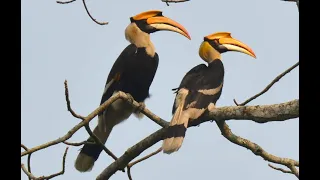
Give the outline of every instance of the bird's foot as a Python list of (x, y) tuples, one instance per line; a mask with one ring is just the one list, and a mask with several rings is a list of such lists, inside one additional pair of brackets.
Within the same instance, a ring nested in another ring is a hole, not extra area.
[(141, 113), (141, 111), (143, 111), (146, 106), (144, 102), (139, 102), (139, 106), (136, 108), (135, 113), (138, 113), (136, 114)]
[(128, 93), (126, 93), (127, 97), (128, 97), (127, 101), (132, 104), (134, 101), (134, 99), (132, 95)]
[(140, 111), (143, 111), (146, 106), (144, 102), (139, 102), (139, 106), (135, 109), (134, 113), (135, 115), (138, 119), (142, 119), (144, 116), (144, 114)]

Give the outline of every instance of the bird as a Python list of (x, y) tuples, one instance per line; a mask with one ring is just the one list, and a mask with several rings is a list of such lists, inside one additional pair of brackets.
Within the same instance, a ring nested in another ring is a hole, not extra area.
[[(156, 10), (149, 10), (130, 17), (130, 22), (125, 31), (125, 38), (130, 43), (120, 54), (114, 63), (109, 73), (105, 86), (101, 100), (100, 105), (106, 101), (114, 94), (121, 91), (130, 95), (135, 101), (139, 102), (141, 108), (145, 107), (144, 101), (150, 97), (149, 90), (158, 68), (159, 58), (154, 46), (150, 39), (150, 34), (159, 31), (170, 31), (178, 33), (191, 40), (191, 38), (187, 30), (179, 23), (163, 15), (162, 11)], [(105, 144), (114, 126), (128, 119), (131, 114), (134, 114), (137, 118), (141, 119), (143, 114), (132, 107), (126, 100), (119, 99), (114, 102), (108, 108), (98, 115), (98, 123), (93, 132), (103, 144)], [(91, 171), (96, 160), (97, 160), (103, 149), (99, 144), (91, 143), (87, 143), (82, 148), (75, 161), (75, 168), (80, 172), (86, 172)], [(92, 137), (89, 137), (87, 141), (93, 141)]]
[(174, 101), (172, 109), (172, 117), (166, 134), (163, 139), (162, 145), (163, 153), (170, 154), (179, 150), (182, 145), (188, 125), (190, 121), (199, 119), (205, 112), (213, 111), (216, 106), (216, 103), (220, 97), (222, 92), (224, 81), (224, 75), (225, 71), (220, 54), (231, 51), (235, 51), (243, 53), (255, 58), (256, 56), (252, 49), (247, 45), (232, 37), (230, 32), (217, 32), (212, 34), (205, 36), (201, 44), (198, 52), (201, 59), (205, 61), (208, 64), (199, 64), (188, 71), (182, 79), (178, 88), (172, 89), (176, 95)]

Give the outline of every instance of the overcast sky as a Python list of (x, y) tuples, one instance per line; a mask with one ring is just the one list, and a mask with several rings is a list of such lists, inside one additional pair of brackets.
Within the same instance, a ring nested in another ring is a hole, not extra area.
[[(198, 55), (198, 48), (204, 36), (219, 31), (230, 31), (233, 37), (249, 45), (257, 55), (257, 59), (241, 53), (231, 52), (222, 55), (226, 73), (223, 92), (216, 106), (232, 106), (234, 97), (239, 103), (259, 92), (279, 74), (299, 61), (299, 17), (299, 13), (295, 3), (285, 2), (278, 0), (242, 0), (225, 0), (203, 1), (191, 0), (190, 2), (167, 5), (159, 0), (112, 1), (104, 0), (87, 0), (89, 12), (99, 21), (109, 21), (109, 25), (101, 26), (93, 22), (87, 14), (80, 0), (64, 5), (58, 4), (52, 0), (22, 0), (22, 46), (22, 113), (21, 142), (30, 148), (62, 136), (80, 121), (67, 111), (64, 93), (64, 79), (68, 80), (71, 103), (75, 111), (82, 115), (87, 115), (99, 106), (107, 76), (114, 62), (120, 53), (128, 44), (124, 36), (124, 29), (129, 23), (129, 17), (148, 10), (155, 9), (162, 10), (164, 15), (177, 21), (187, 29), (192, 37), (191, 41), (177, 33), (169, 32), (160, 32), (150, 35), (160, 59), (158, 70), (150, 90), (151, 98), (146, 101), (147, 107), (162, 118), (169, 121), (174, 97), (171, 89), (177, 87), (185, 73), (195, 66), (203, 62)], [(244, 148), (230, 142), (222, 136), (216, 124), (208, 122), (188, 129), (182, 148), (176, 153), (169, 155), (161, 153), (133, 167), (132, 174), (134, 180), (192, 179), (208, 179), (231, 180), (239, 179), (252, 180), (295, 180), (295, 176), (271, 169), (266, 161)], [(290, 121), (259, 124), (249, 121), (228, 121), (227, 123), (235, 134), (248, 139), (260, 145), (268, 152), (278, 156), (299, 160), (299, 120), (295, 119)], [(145, 117), (141, 121), (132, 116), (128, 120), (113, 129), (106, 146), (118, 156), (122, 155), (127, 149), (161, 127)], [(264, 95), (251, 102), (250, 105), (281, 103), (299, 98), (299, 69), (296, 68), (275, 85)], [(66, 145), (60, 144), (32, 154), (32, 171), (37, 176), (48, 175), (60, 171), (63, 153)], [(55, 180), (82, 180), (95, 179), (98, 174), (114, 160), (103, 152), (91, 172), (81, 173), (75, 170), (74, 163), (80, 147), (70, 147), (66, 160), (66, 173)], [(88, 139), (88, 133), (82, 128), (69, 141), (78, 142)], [(119, 171), (110, 179), (115, 180), (127, 179), (126, 174)], [(160, 141), (142, 154), (148, 154), (162, 146)], [(89, 123), (92, 128), (97, 125), (97, 117)], [(21, 171), (21, 179), (27, 180), (27, 176)], [(26, 164), (26, 156), (21, 159)]]

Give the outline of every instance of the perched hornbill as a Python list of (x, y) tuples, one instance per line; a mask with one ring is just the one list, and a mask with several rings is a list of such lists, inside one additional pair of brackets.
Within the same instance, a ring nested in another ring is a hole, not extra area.
[(164, 153), (169, 154), (173, 152), (178, 151), (181, 146), (188, 126), (188, 122), (199, 118), (206, 110), (211, 111), (215, 108), (215, 105), (221, 94), (224, 80), (224, 67), (221, 58), (221, 53), (232, 51), (236, 51), (244, 53), (256, 58), (255, 54), (248, 46), (237, 40), (232, 38), (230, 33), (226, 32), (217, 32), (205, 37), (199, 49), (199, 54), (202, 59), (208, 63), (208, 67), (204, 64), (197, 65), (188, 72), (187, 73), (182, 80), (179, 87), (172, 90), (176, 90), (176, 95), (172, 111), (173, 116), (169, 126), (167, 135), (164, 139), (162, 147)]
[[(176, 32), (181, 34), (189, 39), (191, 39), (187, 31), (183, 26), (169, 18), (162, 15), (162, 12), (157, 10), (150, 10), (129, 18), (131, 22), (125, 29), (125, 37), (131, 44), (124, 49), (115, 62), (108, 76), (100, 105), (118, 91), (122, 91), (129, 94), (144, 107), (144, 100), (149, 97), (149, 89), (157, 70), (159, 58), (153, 44), (150, 40), (150, 34), (159, 31), (164, 30)], [(100, 140), (103, 143), (105, 143), (114, 126), (127, 119), (133, 113), (139, 118), (143, 118), (143, 114), (137, 111), (127, 102), (119, 99), (114, 102), (111, 106), (98, 116), (98, 123), (93, 132)], [(85, 144), (81, 150), (76, 160), (75, 167), (78, 171), (83, 172), (90, 171), (101, 153), (102, 149), (98, 144)], [(92, 137), (87, 140), (92, 142)]]

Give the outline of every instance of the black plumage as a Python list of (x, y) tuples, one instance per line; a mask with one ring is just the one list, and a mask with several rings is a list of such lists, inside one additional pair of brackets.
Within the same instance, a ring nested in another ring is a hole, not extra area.
[[(221, 60), (217, 59), (208, 64), (208, 66), (204, 64), (197, 65), (188, 72), (186, 74), (183, 78), (177, 90), (177, 93), (181, 88), (185, 88), (189, 91), (184, 104), (183, 110), (187, 109), (187, 107), (191, 107), (199, 109), (207, 108), (210, 103), (216, 104), (217, 100), (220, 98), (222, 91), (222, 87), (217, 93), (213, 94), (204, 94), (198, 91), (201, 90), (208, 90), (218, 88), (221, 84), (223, 87), (224, 72), (224, 68), (223, 64)], [(172, 110), (172, 114), (174, 114), (176, 109), (175, 101)], [(191, 105), (194, 101), (195, 103)]]
[(223, 64), (221, 60), (221, 54), (230, 51), (238, 51), (249, 55), (255, 58), (255, 55), (249, 47), (241, 42), (231, 37), (230, 33), (226, 32), (218, 32), (205, 37), (199, 49), (199, 54), (202, 59), (208, 63), (208, 65), (202, 64), (196, 66), (186, 73), (181, 82), (178, 88), (173, 89), (176, 94), (172, 110), (173, 115), (162, 145), (163, 152), (169, 154), (179, 150), (182, 144), (190, 121), (197, 120), (207, 111), (212, 111), (216, 106), (216, 104), (222, 93), (225, 72)]
[[(149, 91), (157, 70), (159, 62), (159, 57), (150, 38), (150, 33), (166, 30), (176, 32), (190, 39), (190, 36), (183, 26), (172, 20), (164, 16), (161, 11), (153, 10), (144, 12), (130, 18), (130, 23), (125, 30), (125, 37), (130, 43), (120, 54), (114, 63), (109, 73), (100, 103), (100, 105), (109, 99), (111, 96), (119, 91), (130, 94), (143, 108), (144, 102), (150, 95)], [(93, 132), (103, 144), (105, 144), (113, 128), (118, 124), (129, 118), (133, 114), (142, 119), (143, 114), (135, 109), (126, 100), (118, 99), (98, 115), (98, 124), (93, 131)], [(85, 144), (77, 157), (75, 164), (76, 169), (81, 172), (86, 172), (91, 170), (95, 162), (99, 157), (103, 149), (99, 144)], [(91, 137), (87, 140), (93, 142)]]
[(108, 76), (106, 86), (112, 79), (116, 79), (110, 86), (108, 90), (103, 94), (100, 104), (104, 103), (107, 100), (112, 96), (113, 92), (118, 91), (122, 91), (130, 94), (137, 102), (142, 102), (149, 97), (149, 89), (151, 85), (157, 70), (159, 61), (159, 57), (157, 53), (152, 57), (148, 55), (144, 47), (140, 48), (136, 47), (134, 44), (130, 44), (125, 48), (115, 62)]
[[(115, 62), (107, 78), (106, 87), (113, 79), (113, 83), (108, 87), (106, 89), (101, 99), (100, 105), (106, 101), (112, 96), (114, 92), (121, 91), (128, 93), (138, 102), (144, 102), (145, 99), (149, 97), (149, 89), (151, 85), (157, 70), (159, 59), (157, 52), (153, 58), (147, 54), (144, 47), (140, 48), (136, 47), (134, 44), (130, 44), (124, 49)], [(100, 145), (96, 144), (87, 144), (81, 149), (80, 153), (90, 154), (96, 162), (103, 149)], [(88, 141), (94, 142), (92, 138), (89, 138)], [(105, 113), (108, 113), (108, 109), (107, 109)], [(101, 116), (102, 114), (98, 115)]]

